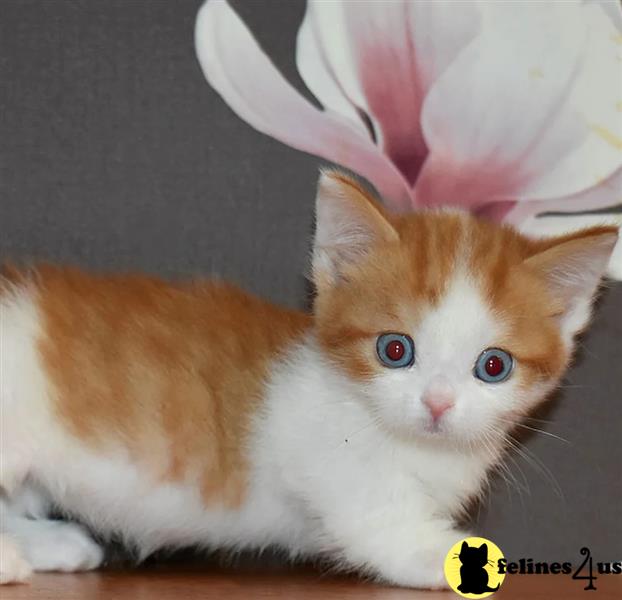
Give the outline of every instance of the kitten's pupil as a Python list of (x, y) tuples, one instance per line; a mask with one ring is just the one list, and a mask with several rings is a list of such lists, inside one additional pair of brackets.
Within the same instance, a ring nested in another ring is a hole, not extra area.
[(396, 340), (392, 340), (386, 347), (386, 354), (388, 358), (394, 361), (398, 361), (404, 356), (405, 348), (401, 341)]
[(492, 377), (495, 377), (501, 374), (505, 368), (503, 360), (497, 355), (492, 355), (486, 360), (485, 367), (486, 373)]

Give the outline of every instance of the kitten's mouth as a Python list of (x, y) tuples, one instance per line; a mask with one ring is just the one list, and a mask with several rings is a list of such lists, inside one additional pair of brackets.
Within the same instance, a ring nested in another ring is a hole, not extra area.
[(425, 433), (432, 435), (438, 435), (446, 433), (446, 428), (442, 419), (429, 419), (424, 426)]
[(426, 424), (425, 431), (429, 433), (436, 434), (440, 433), (441, 429), (441, 427), (439, 423), (435, 421), (431, 421), (427, 425)]

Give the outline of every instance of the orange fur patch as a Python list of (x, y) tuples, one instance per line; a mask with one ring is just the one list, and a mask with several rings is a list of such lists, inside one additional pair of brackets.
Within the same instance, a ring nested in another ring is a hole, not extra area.
[(41, 356), (50, 380), (56, 413), (72, 434), (98, 450), (107, 451), (123, 448), (135, 463), (143, 466), (156, 478), (179, 482), (195, 482), (200, 486), (204, 500), (234, 506), (240, 503), (245, 489), (247, 460), (245, 444), (250, 419), (260, 406), (263, 387), (269, 364), (275, 355), (309, 326), (306, 315), (274, 307), (229, 285), (217, 283), (168, 284), (154, 278), (134, 276), (91, 276), (72, 269), (59, 269), (46, 266), (37, 269), (38, 302), (45, 334), (40, 341)]

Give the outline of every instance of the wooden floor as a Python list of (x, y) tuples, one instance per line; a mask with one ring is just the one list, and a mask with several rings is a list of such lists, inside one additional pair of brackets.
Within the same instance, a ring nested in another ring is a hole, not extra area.
[[(285, 600), (308, 599), (337, 600), (366, 599), (399, 600), (454, 600), (459, 597), (452, 592), (417, 591), (379, 586), (347, 578), (322, 576), (310, 570), (262, 573), (254, 572), (236, 572), (211, 569), (205, 572), (176, 566), (172, 568), (142, 569), (131, 571), (108, 571), (73, 575), (55, 574), (36, 575), (29, 585), (7, 586), (0, 588), (0, 600), (206, 600), (220, 598), (231, 600), (246, 600), (279, 598)], [(585, 582), (573, 580), (568, 576), (533, 576), (508, 576), (499, 592), (493, 595), (494, 599), (515, 600), (576, 600), (589, 598), (595, 600), (622, 600), (622, 576), (600, 576), (596, 582), (597, 592), (587, 592), (583, 590)]]

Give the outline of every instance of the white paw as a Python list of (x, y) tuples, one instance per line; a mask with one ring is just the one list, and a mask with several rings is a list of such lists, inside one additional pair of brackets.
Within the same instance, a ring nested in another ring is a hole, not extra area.
[(466, 532), (451, 530), (435, 536), (433, 545), (429, 546), (424, 553), (418, 565), (422, 568), (412, 586), (423, 589), (438, 590), (450, 589), (445, 576), (444, 565), (447, 554), (453, 545), (458, 541), (469, 536)]
[(440, 590), (449, 589), (445, 576), (443, 568), (436, 565), (426, 565), (420, 564), (408, 571), (398, 575), (393, 574), (387, 577), (381, 577), (380, 579), (397, 586), (427, 590)]
[(5, 535), (0, 535), (0, 585), (25, 582), (32, 573), (32, 569), (29, 563), (24, 559), (15, 543)]
[(96, 568), (103, 562), (103, 551), (89, 536), (87, 532), (80, 526), (60, 521), (38, 521), (36, 534), (30, 535), (24, 548), (25, 554), (36, 571), (57, 571), (68, 572), (90, 570)]
[[(406, 554), (392, 566), (387, 565), (384, 570), (380, 571), (380, 575), (391, 584), (406, 587), (431, 590), (443, 590), (449, 588), (444, 571), (444, 564), (447, 553), (458, 540), (469, 536), (465, 533), (453, 530), (436, 534), (431, 542), (422, 545), (411, 554)], [(407, 558), (406, 562), (402, 558)]]

